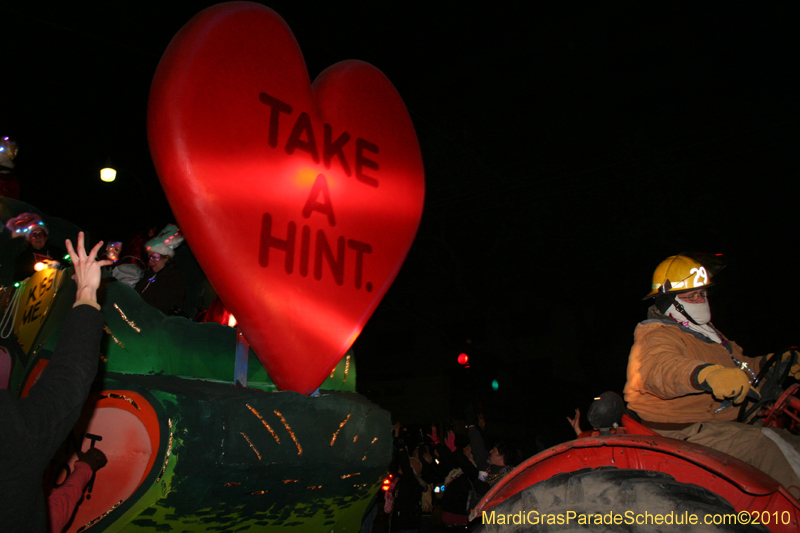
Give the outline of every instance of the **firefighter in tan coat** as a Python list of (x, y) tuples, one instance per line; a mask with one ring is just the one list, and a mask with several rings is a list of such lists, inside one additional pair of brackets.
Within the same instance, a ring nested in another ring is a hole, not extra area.
[[(663, 435), (700, 444), (734, 456), (764, 471), (792, 491), (796, 498), (800, 494), (800, 438), (783, 429), (767, 428), (736, 422), (741, 402), (748, 396), (758, 399), (758, 391), (750, 385), (760, 368), (761, 360), (747, 357), (736, 343), (728, 339), (712, 325), (707, 289), (712, 284), (710, 272), (699, 261), (687, 254), (668, 257), (654, 271), (652, 289), (645, 299), (655, 298), (655, 303), (648, 311), (648, 318), (637, 326), (629, 359), (624, 394), (628, 407), (640, 416), (644, 425)], [(783, 355), (782, 363), (790, 367), (790, 375), (796, 379), (800, 377), (800, 365), (791, 351)]]

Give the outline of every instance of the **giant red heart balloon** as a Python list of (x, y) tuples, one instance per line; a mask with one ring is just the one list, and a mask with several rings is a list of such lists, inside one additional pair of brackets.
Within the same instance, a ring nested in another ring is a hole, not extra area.
[(375, 66), (353, 59), (330, 66), (311, 84), (300, 49), (285, 21), (271, 9), (250, 2), (232, 2), (209, 7), (190, 20), (171, 41), (159, 64), (151, 88), (148, 113), (148, 136), (154, 164), (176, 219), (202, 268), (279, 389), (312, 394), (353, 343), (396, 276), (418, 229), (424, 200), (424, 173), (415, 131), (403, 102), (390, 81)]

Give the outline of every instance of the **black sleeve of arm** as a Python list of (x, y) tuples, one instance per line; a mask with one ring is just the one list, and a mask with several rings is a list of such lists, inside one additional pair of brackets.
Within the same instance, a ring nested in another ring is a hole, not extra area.
[(435, 449), (441, 462), (446, 465), (452, 464), (454, 462), (453, 458), (453, 454), (445, 444), (440, 443), (435, 445)]
[(411, 469), (410, 460), (405, 448), (403, 448), (398, 451), (396, 458), (399, 465), (402, 470), (404, 475), (408, 473)]
[(435, 462), (431, 463), (427, 463), (423, 461), (423, 465), (422, 472), (420, 477), (427, 483), (431, 484), (443, 478), (438, 467)]
[(475, 483), (479, 482), (478, 479), (479, 471), (477, 467), (462, 453), (459, 452), (455, 454), (454, 453), (456, 461), (458, 467), (461, 468), (467, 478), (468, 477), (473, 484), (477, 489)]
[(485, 482), (478, 479), (479, 472), (475, 465), (472, 464), (467, 457), (460, 453), (456, 454), (458, 465), (462, 470), (479, 496), (486, 494), (491, 487)]
[(476, 465), (481, 470), (485, 470), (488, 466), (487, 462), (488, 458), (488, 454), (485, 446), (484, 441), (479, 429), (474, 426), (468, 429), (468, 434), (472, 451), (472, 455)]
[(81, 305), (70, 310), (65, 321), (55, 350), (50, 360), (26, 398), (19, 400), (20, 421), (25, 424), (30, 440), (48, 460), (63, 441), (78, 419), (97, 371), (104, 320), (101, 312), (89, 305)]

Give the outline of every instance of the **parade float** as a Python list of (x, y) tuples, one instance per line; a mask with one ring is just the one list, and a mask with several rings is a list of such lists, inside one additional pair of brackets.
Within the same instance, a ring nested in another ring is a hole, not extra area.
[[(166, 49), (152, 82), (148, 113), (148, 135), (154, 164), (180, 230), (218, 296), (237, 321), (236, 328), (165, 315), (147, 305), (132, 288), (109, 277), (99, 293), (106, 325), (99, 373), (81, 419), (50, 466), (45, 486), (59, 485), (72, 467), (77, 449), (102, 448), (109, 461), (92, 479), (68, 531), (242, 530), (265, 531), (357, 531), (391, 458), (390, 415), (355, 392), (356, 369), (350, 348), (396, 276), (418, 229), (424, 198), (423, 168), (415, 133), (402, 100), (388, 79), (372, 65), (351, 59), (328, 67), (311, 84), (300, 49), (286, 23), (273, 11), (257, 3), (233, 2), (205, 9), (185, 25)], [(0, 266), (3, 319), (0, 343), (0, 384), (24, 397), (54, 351), (63, 318), (74, 301), (75, 288), (68, 263), (52, 264), (14, 286), (10, 273), (23, 242), (5, 230), (0, 237)], [(76, 238), (78, 228), (20, 201), (0, 198), (0, 214), (4, 223), (24, 213), (37, 213), (48, 226), (54, 243)], [(213, 153), (207, 147), (225, 145), (225, 153)]]

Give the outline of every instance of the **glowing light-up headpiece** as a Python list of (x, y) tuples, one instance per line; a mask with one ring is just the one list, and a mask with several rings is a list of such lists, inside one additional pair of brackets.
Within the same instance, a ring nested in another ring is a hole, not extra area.
[(27, 238), (31, 231), (35, 229), (39, 229), (45, 232), (45, 234), (49, 235), (49, 230), (38, 214), (25, 212), (11, 219), (6, 223), (6, 227), (11, 233), (12, 237), (23, 237)]
[(174, 249), (184, 242), (184, 238), (178, 227), (173, 224), (168, 224), (161, 232), (146, 243), (146, 247), (148, 254), (157, 253), (171, 257), (175, 255)]

